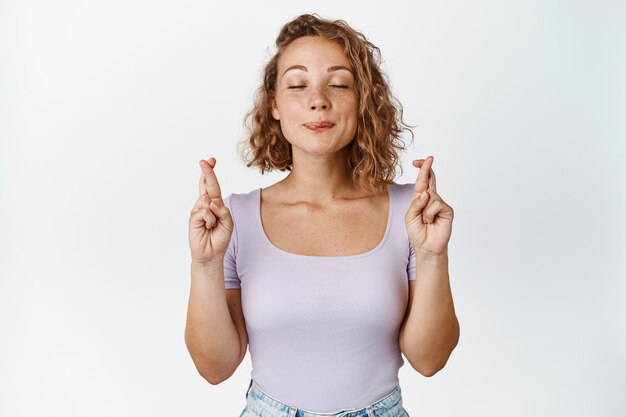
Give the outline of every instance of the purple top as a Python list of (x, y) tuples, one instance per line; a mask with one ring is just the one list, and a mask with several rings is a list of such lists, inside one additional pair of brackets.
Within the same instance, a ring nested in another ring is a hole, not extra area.
[(399, 346), (399, 332), (408, 304), (408, 280), (415, 280), (415, 256), (407, 235), (404, 218), (412, 199), (415, 184), (393, 184), (388, 186), (390, 202), (386, 229), (383, 239), (374, 249), (361, 254), (345, 256), (313, 256), (290, 253), (275, 246), (264, 233), (260, 212), (260, 188), (245, 194), (232, 193), (223, 200), (231, 212), (235, 226), (224, 262), (225, 289), (240, 288), (252, 364), (251, 377), (264, 392), (282, 402), (308, 411), (326, 413), (348, 408), (361, 408), (382, 398), (399, 384), (398, 370), (404, 363)]

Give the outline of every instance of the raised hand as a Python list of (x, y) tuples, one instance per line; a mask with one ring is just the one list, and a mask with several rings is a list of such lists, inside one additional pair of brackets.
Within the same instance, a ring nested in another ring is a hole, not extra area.
[(199, 197), (191, 212), (189, 222), (189, 241), (191, 252), (192, 262), (205, 264), (214, 261), (220, 261), (224, 257), (228, 247), (234, 227), (234, 223), (229, 209), (224, 205), (219, 184), (214, 171), (216, 163), (215, 158), (199, 161), (202, 172), (199, 185)]
[(405, 223), (410, 241), (417, 256), (436, 256), (447, 255), (447, 247), (450, 238), (454, 213), (452, 207), (446, 204), (437, 193), (435, 173), (431, 168), (435, 157), (431, 156), (425, 159), (414, 160), (413, 165), (420, 168), (415, 184), (413, 198), (405, 217)]

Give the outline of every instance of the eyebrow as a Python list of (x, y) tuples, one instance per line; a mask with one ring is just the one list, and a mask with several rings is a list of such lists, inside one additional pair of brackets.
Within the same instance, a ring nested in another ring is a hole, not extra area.
[[(352, 70), (345, 66), (339, 65), (335, 65), (337, 66), (332, 66), (327, 69), (327, 72), (330, 72), (339, 70), (343, 69), (349, 71), (352, 75)], [(308, 69), (303, 65), (294, 65), (284, 70), (283, 75), (288, 71), (292, 69), (299, 69), (308, 72)]]

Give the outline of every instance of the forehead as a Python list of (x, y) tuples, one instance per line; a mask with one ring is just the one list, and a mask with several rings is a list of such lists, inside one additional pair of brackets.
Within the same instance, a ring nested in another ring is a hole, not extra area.
[(303, 65), (310, 69), (317, 66), (320, 67), (325, 71), (327, 67), (335, 65), (343, 65), (352, 68), (350, 61), (346, 57), (342, 47), (336, 41), (322, 37), (312, 36), (306, 36), (297, 39), (290, 43), (284, 50), (278, 61), (278, 66), (279, 76), (281, 76), (284, 70), (293, 65)]

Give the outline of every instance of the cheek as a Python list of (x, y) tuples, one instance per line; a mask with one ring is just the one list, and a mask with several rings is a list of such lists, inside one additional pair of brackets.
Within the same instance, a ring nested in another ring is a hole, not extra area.
[(350, 99), (346, 99), (341, 102), (341, 113), (347, 118), (352, 118), (356, 119), (358, 114), (358, 107), (357, 102), (355, 98), (348, 98)]
[(342, 107), (348, 109), (356, 109), (357, 105), (357, 99), (356, 95), (354, 91), (348, 91), (350, 92), (345, 92), (337, 94), (335, 98), (336, 102), (341, 104)]
[(280, 112), (281, 116), (288, 117), (298, 113), (304, 106), (301, 100), (295, 97), (284, 97), (279, 101), (277, 102), (278, 108)]

